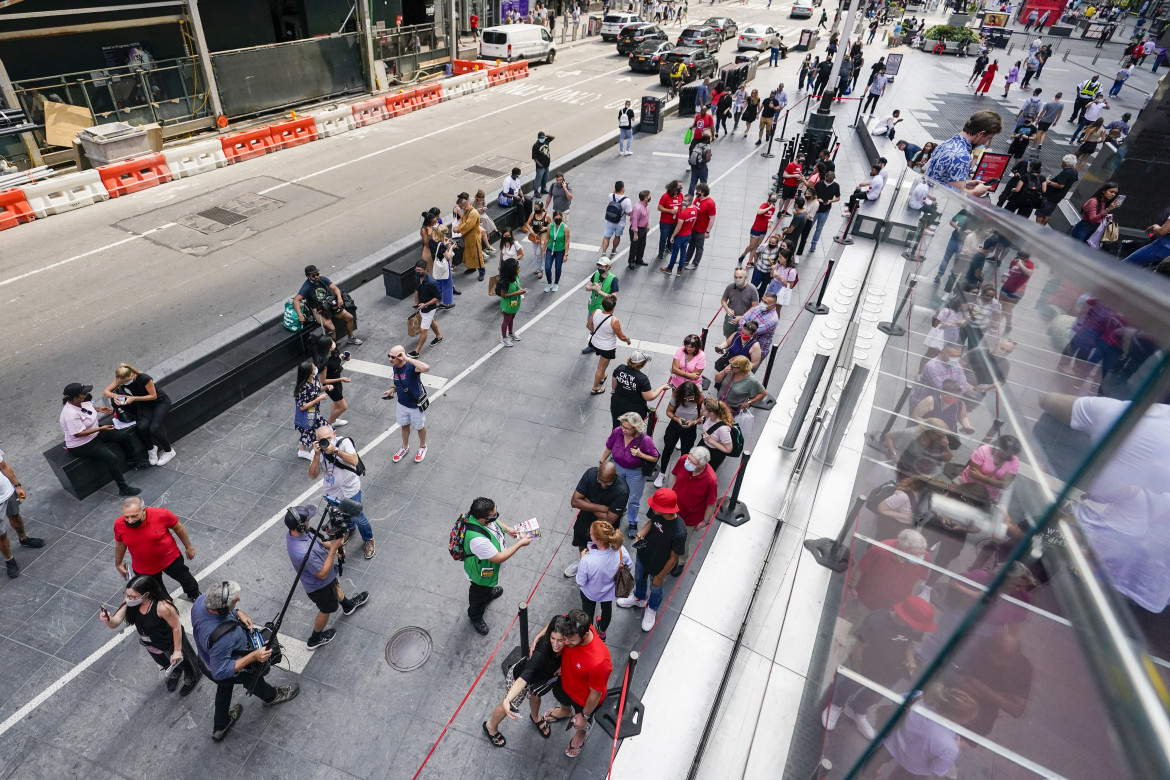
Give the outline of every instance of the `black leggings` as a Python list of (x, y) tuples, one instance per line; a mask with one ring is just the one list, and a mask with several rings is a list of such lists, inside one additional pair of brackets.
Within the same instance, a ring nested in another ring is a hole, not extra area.
[(139, 437), (147, 450), (157, 446), (160, 452), (166, 452), (172, 449), (171, 442), (164, 426), (165, 419), (171, 407), (171, 402), (168, 398), (151, 403), (140, 405), (138, 409), (137, 428)]
[[(183, 661), (175, 673), (183, 675), (185, 683), (189, 683), (197, 678), (201, 673), (197, 654), (191, 645), (186, 630), (182, 628), (182, 653)], [(148, 651), (148, 655), (163, 669), (170, 668), (170, 654), (174, 649), (170, 647), (164, 647), (165, 654), (159, 655)]]
[(126, 485), (123, 475), (123, 465), (117, 454), (110, 445), (118, 447), (122, 450), (128, 463), (136, 463), (145, 462), (145, 455), (140, 442), (131, 427), (118, 430), (101, 430), (93, 440), (79, 446), (68, 448), (68, 452), (75, 456), (99, 462), (105, 466), (111, 477), (120, 487)]
[(877, 103), (881, 96), (880, 94), (868, 93), (866, 97), (862, 112), (867, 113), (876, 107)]
[(664, 432), (663, 446), (659, 462), (659, 469), (664, 475), (669, 473), (670, 461), (677, 445), (681, 442), (683, 455), (688, 454), (695, 443), (697, 433), (695, 427), (689, 427), (685, 428), (672, 419)]
[(593, 625), (596, 605), (600, 604), (600, 619), (598, 626), (600, 631), (605, 632), (610, 622), (612, 613), (612, 601), (594, 602), (581, 593), (582, 609), (588, 614), (590, 621)]

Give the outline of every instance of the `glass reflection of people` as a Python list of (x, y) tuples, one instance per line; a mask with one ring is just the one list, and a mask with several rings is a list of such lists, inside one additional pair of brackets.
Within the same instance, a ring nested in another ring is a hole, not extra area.
[(1023, 652), (1020, 640), (1008, 630), (1000, 630), (989, 637), (965, 647), (952, 666), (951, 684), (968, 695), (979, 707), (975, 717), (963, 725), (977, 734), (987, 736), (1002, 712), (1014, 718), (1022, 718), (1031, 692), (1033, 679), (1033, 665)]
[(928, 709), (956, 725), (965, 726), (979, 715), (979, 705), (965, 690), (932, 682), (920, 696), (918, 703), (902, 718), (894, 732), (884, 739), (878, 752), (862, 772), (862, 778), (876, 778), (882, 766), (892, 760), (898, 765), (892, 773), (880, 773), (883, 780), (907, 780), (920, 777), (950, 777), (960, 754), (959, 737), (949, 727), (922, 714), (921, 708)]

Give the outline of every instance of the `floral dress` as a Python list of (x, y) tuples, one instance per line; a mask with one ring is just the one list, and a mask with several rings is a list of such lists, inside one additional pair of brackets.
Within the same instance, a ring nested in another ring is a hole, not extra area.
[[(313, 406), (306, 412), (301, 412), (301, 407), (318, 397), (323, 392), (323, 388), (317, 376), (304, 383), (299, 390), (294, 392), (295, 404), (294, 426), (299, 434), (300, 449), (311, 450), (316, 438), (316, 429), (326, 422), (318, 410), (319, 404)], [(307, 422), (307, 426), (303, 428), (300, 422)]]

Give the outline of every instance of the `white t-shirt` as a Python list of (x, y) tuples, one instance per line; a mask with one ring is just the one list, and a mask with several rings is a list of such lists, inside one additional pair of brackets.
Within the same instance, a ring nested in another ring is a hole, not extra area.
[(924, 207), (926, 199), (930, 192), (930, 187), (925, 179), (920, 179), (913, 187), (910, 192), (908, 206), (913, 209), (920, 210)]
[(502, 194), (511, 195), (518, 197), (522, 197), (522, 189), (518, 180), (509, 175), (504, 181), (501, 191)]
[(610, 198), (611, 201), (618, 201), (620, 198), (620, 205), (622, 209), (623, 215), (618, 224), (619, 228), (624, 231), (628, 226), (633, 207), (632, 201), (629, 197), (624, 195), (620, 196), (615, 193), (611, 193)]
[(613, 330), (613, 319), (612, 314), (608, 314), (601, 309), (597, 309), (591, 315), (591, 323), (595, 328), (589, 342), (598, 350), (611, 350), (616, 349), (617, 337)]
[[(15, 488), (13, 485), (4, 474), (0, 473), (0, 503), (6, 502), (15, 492)], [(4, 455), (3, 451), (0, 451), (0, 462), (4, 461)]]
[[(1108, 459), (1095, 480), (1088, 494), (1092, 500), (1108, 502), (1119, 496), (1128, 496), (1131, 486), (1154, 492), (1163, 492), (1170, 477), (1170, 452), (1165, 445), (1170, 439), (1170, 405), (1154, 404), (1149, 408), (1112, 457)], [(1071, 415), (1071, 427), (1075, 430), (1087, 432), (1096, 446), (1127, 408), (1130, 402), (1106, 397), (1081, 397), (1074, 402)]]
[(867, 199), (871, 201), (877, 200), (880, 196), (885, 184), (884, 174), (880, 172), (871, 179), (866, 195)]
[(1097, 102), (1095, 101), (1085, 108), (1083, 115), (1088, 122), (1093, 122), (1106, 110), (1107, 106), (1106, 102), (1104, 101)]
[[(322, 458), (320, 465), (322, 469), (325, 488), (325, 495), (339, 499), (350, 498), (361, 490), (360, 477), (355, 472), (334, 464)], [(340, 437), (335, 441), (339, 451), (349, 454), (356, 454), (356, 449), (352, 441), (347, 437)]]

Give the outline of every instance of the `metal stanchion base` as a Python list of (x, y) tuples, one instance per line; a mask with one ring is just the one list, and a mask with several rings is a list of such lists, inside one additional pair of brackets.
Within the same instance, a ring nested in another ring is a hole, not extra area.
[[(639, 698), (630, 691), (627, 691), (622, 717), (620, 735), (622, 739), (637, 736), (641, 731), (644, 715), (644, 707)], [(615, 735), (618, 707), (620, 703), (622, 690), (621, 685), (608, 690), (606, 696), (596, 710), (595, 721), (611, 738)]]
[(847, 237), (842, 237), (838, 236), (833, 239), (835, 243), (847, 245), (851, 245), (855, 242), (851, 238)]
[(848, 567), (849, 557), (849, 550), (842, 545), (838, 545), (834, 539), (823, 538), (812, 540), (805, 540), (802, 545), (811, 553), (818, 564), (837, 572), (845, 571)]
[(766, 153), (761, 153), (761, 157), (770, 159), (775, 157), (775, 155), (770, 153), (764, 152)]
[(817, 304), (810, 301), (805, 307), (806, 310), (816, 315), (823, 315), (828, 314), (830, 310), (829, 307), (823, 304)]
[(738, 501), (733, 505), (725, 503), (716, 515), (716, 519), (725, 524), (735, 527), (741, 526), (750, 520), (750, 513), (744, 502)]
[(776, 399), (770, 394), (766, 394), (765, 397), (758, 402), (753, 404), (753, 408), (762, 410), (763, 411), (770, 411), (776, 406)]
[(906, 332), (905, 328), (891, 322), (882, 322), (877, 325), (878, 329), (884, 333), (891, 336), (903, 336)]

